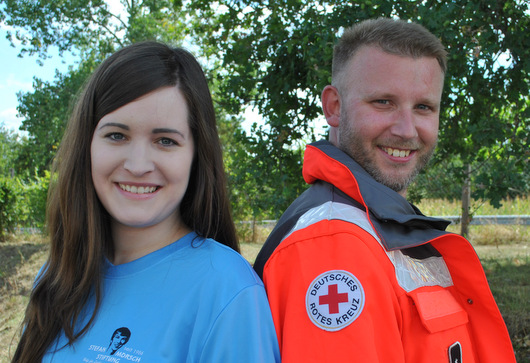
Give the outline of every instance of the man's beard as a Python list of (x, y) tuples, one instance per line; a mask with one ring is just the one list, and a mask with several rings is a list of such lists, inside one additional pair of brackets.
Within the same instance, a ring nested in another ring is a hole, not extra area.
[[(346, 153), (359, 164), (378, 182), (399, 193), (406, 190), (423, 168), (427, 165), (433, 154), (436, 144), (429, 150), (420, 155), (414, 168), (409, 174), (401, 176), (391, 175), (385, 174), (378, 166), (375, 160), (370, 157), (369, 150), (365, 150), (362, 142), (362, 138), (353, 130), (352, 124), (347, 116), (347, 112), (343, 109), (341, 115), (341, 119), (339, 127), (339, 148)], [(393, 146), (397, 147), (398, 145), (403, 149), (414, 149), (415, 147), (408, 146), (402, 142)], [(394, 167), (396, 171), (401, 168), (397, 163)]]

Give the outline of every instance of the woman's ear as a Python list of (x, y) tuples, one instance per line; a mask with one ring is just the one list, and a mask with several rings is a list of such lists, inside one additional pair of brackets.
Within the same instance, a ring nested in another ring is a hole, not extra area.
[(341, 101), (339, 93), (336, 87), (329, 85), (327, 85), (322, 92), (321, 97), (321, 101), (324, 115), (329, 126), (334, 127), (338, 127), (340, 119), (341, 111)]

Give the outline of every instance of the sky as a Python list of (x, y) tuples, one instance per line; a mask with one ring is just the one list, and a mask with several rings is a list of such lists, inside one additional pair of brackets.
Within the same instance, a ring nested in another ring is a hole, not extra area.
[(12, 47), (6, 37), (6, 27), (0, 23), (0, 51), (2, 56), (0, 58), (0, 124), (6, 129), (18, 132), (19, 127), (21, 123), (21, 119), (17, 117), (16, 107), (18, 107), (17, 92), (31, 92), (33, 89), (32, 85), (34, 77), (47, 81), (52, 81), (55, 77), (55, 70), (58, 69), (62, 74), (66, 71), (69, 65), (73, 64), (75, 60), (73, 57), (66, 58), (62, 58), (52, 52), (52, 58), (44, 60), (44, 65), (40, 66), (37, 62), (37, 56), (25, 56), (19, 59), (18, 54), (20, 49)]

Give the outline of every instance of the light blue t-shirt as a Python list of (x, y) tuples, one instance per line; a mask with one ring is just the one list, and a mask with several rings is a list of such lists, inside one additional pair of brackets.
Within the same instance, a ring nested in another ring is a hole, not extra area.
[[(86, 363), (125, 362), (159, 363), (172, 362), (280, 362), (279, 351), (272, 319), (263, 284), (243, 257), (231, 249), (215, 241), (199, 237), (193, 232), (172, 244), (134, 261), (117, 266), (107, 263), (104, 279), (102, 303), (95, 320), (89, 331), (71, 346), (62, 347), (66, 344), (65, 336), (60, 336), (56, 344), (48, 350), (42, 362), (82, 362)], [(88, 312), (92, 311), (93, 301), (87, 307)]]

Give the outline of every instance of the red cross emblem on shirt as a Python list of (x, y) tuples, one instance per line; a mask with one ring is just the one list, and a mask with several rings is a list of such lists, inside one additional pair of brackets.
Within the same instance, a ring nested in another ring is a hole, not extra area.
[(328, 285), (328, 295), (323, 295), (319, 297), (319, 304), (321, 305), (328, 304), (329, 312), (330, 314), (334, 314), (339, 313), (339, 303), (343, 303), (348, 302), (348, 293), (338, 293), (338, 284)]

